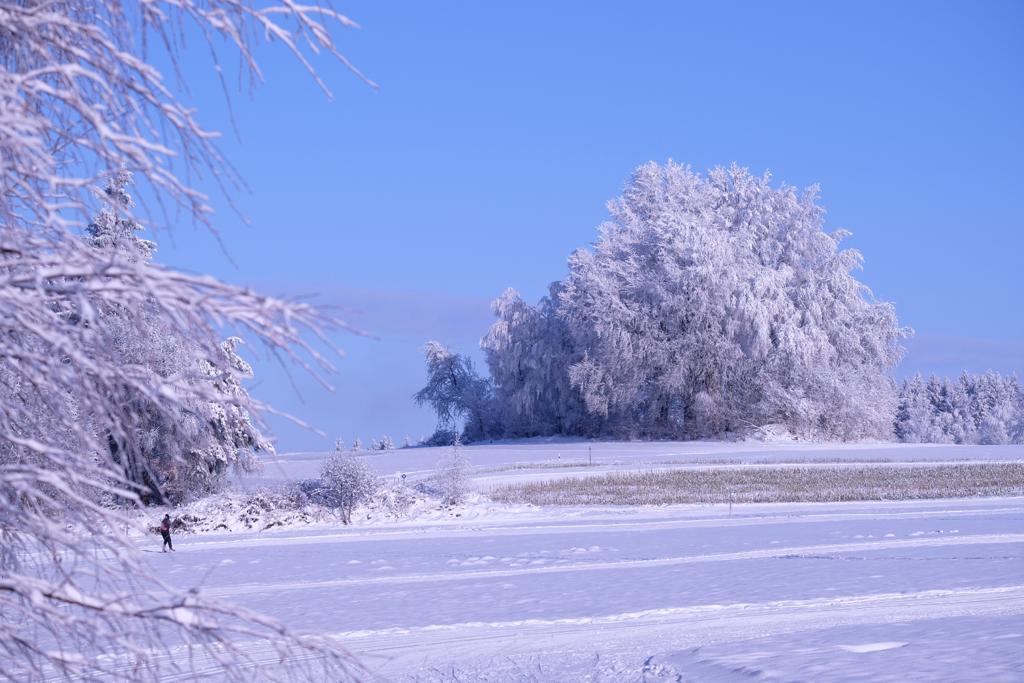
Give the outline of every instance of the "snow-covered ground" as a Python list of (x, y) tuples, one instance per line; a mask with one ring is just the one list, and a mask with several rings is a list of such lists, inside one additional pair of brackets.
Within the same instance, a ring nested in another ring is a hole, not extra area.
[[(889, 462), (993, 462), (1024, 461), (1024, 446), (979, 446), (873, 443), (829, 444), (790, 442), (670, 442), (586, 441), (556, 438), (523, 440), (493, 444), (463, 446), (461, 450), (475, 470), (474, 483), (479, 490), (486, 490), (503, 483), (617, 471), (683, 468), (687, 467), (768, 462), (782, 463)], [(449, 448), (408, 448), (386, 452), (364, 452), (367, 464), (380, 475), (391, 476), (404, 474), (413, 479), (428, 475), (448, 452)], [(242, 481), (244, 485), (267, 485), (275, 482), (317, 477), (324, 453), (286, 453), (266, 462), (263, 474)]]
[[(370, 521), (348, 527), (323, 524), (273, 531), (179, 536), (176, 554), (151, 556), (165, 579), (266, 612), (295, 628), (333, 634), (384, 680), (460, 681), (953, 680), (1020, 681), (1024, 673), (1024, 498), (996, 498), (882, 503), (773, 504), (724, 506), (534, 508), (477, 502), (453, 512), (441, 511), (404, 521)], [(1024, 459), (1024, 448), (861, 445), (638, 443), (510, 443), (466, 448), (482, 490), (494, 485), (493, 477), (562, 476), (592, 451), (595, 468), (639, 468), (730, 461), (1008, 461)], [(426, 476), (444, 450), (414, 449), (367, 458), (380, 473)], [(266, 481), (315, 476), (320, 455), (285, 455), (265, 472)]]

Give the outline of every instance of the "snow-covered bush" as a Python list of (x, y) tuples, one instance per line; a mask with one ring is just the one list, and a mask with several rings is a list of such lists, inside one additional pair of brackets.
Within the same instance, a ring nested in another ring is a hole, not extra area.
[(368, 507), (374, 512), (390, 518), (401, 518), (407, 515), (417, 502), (424, 500), (416, 491), (401, 482), (389, 482), (380, 486), (368, 502)]
[(358, 452), (362, 450), (362, 443), (360, 438), (356, 437), (353, 442), (351, 449), (351, 452)]
[(296, 482), (295, 485), (303, 497), (311, 504), (327, 507), (336, 507), (336, 501), (332, 493), (323, 479), (304, 479)]
[(394, 444), (392, 440), (389, 436), (385, 435), (381, 439), (372, 441), (371, 450), (376, 450), (388, 452), (394, 449)]
[(176, 514), (176, 530), (185, 533), (201, 533), (213, 531), (261, 530), (320, 522), (329, 517), (328, 511), (312, 502), (301, 486), (293, 483), (274, 488), (265, 488), (248, 491), (229, 490), (208, 496), (177, 509)]
[[(176, 508), (172, 512), (174, 533), (203, 533), (221, 531), (262, 531), (296, 526), (338, 524), (340, 499), (336, 486), (322, 479), (310, 479), (278, 486), (253, 490), (228, 489)], [(403, 481), (382, 481), (354, 507), (348, 522), (408, 519), (420, 514), (435, 515), (438, 509), (439, 491), (426, 492), (409, 487)], [(156, 533), (156, 520), (166, 508), (148, 509), (136, 513), (152, 525), (151, 532)]]
[(321, 468), (321, 487), (318, 492), (322, 504), (340, 511), (342, 522), (349, 525), (354, 508), (370, 499), (379, 488), (378, 481), (363, 459), (351, 453), (336, 452), (327, 456)]
[(457, 437), (457, 433), (451, 429), (438, 428), (435, 432), (428, 437), (424, 437), (421, 441), (421, 445), (427, 447), (450, 446), (454, 443)]
[(457, 440), (439, 464), (436, 478), (437, 490), (442, 500), (445, 505), (456, 505), (462, 503), (469, 492), (469, 477), (470, 469), (469, 462), (460, 446)]

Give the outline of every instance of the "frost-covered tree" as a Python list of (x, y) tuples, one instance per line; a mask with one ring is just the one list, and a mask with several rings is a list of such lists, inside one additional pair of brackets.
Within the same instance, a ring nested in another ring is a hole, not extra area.
[[(264, 42), (282, 45), (314, 74), (313, 55), (325, 52), (347, 63), (334, 42), (332, 27), (352, 24), (328, 6), (239, 0), (129, 2), (0, 0), (0, 617), (0, 680), (103, 679), (142, 681), (196, 677), (198, 668), (218, 678), (249, 681), (255, 669), (268, 679), (289, 672), (305, 680), (342, 680), (352, 672), (351, 660), (328, 641), (299, 636), (251, 612), (164, 584), (142, 560), (124, 526), (134, 524), (114, 502), (139, 500), (145, 489), (124, 472), (126, 462), (143, 463), (152, 453), (147, 430), (139, 427), (156, 420), (184, 434), (192, 429), (179, 418), (204, 405), (230, 405), (244, 412), (223, 416), (219, 428), (230, 433), (241, 426), (234, 418), (258, 413), (260, 404), (240, 392), (231, 397), (232, 360), (221, 344), (225, 328), (257, 341), (317, 372), (332, 366), (308, 341), (338, 324), (304, 304), (271, 299), (200, 275), (184, 274), (151, 262), (135, 227), (155, 217), (127, 206), (103, 183), (111, 170), (132, 169), (149, 206), (165, 208), (157, 217), (177, 216), (209, 225), (209, 199), (188, 180), (203, 177), (229, 189), (237, 178), (215, 148), (216, 133), (200, 125), (194, 105), (184, 101), (151, 59), (170, 65), (181, 84), (189, 78), (179, 57), (188, 36), (191, 51), (204, 41), (215, 61), (239, 59), (240, 75), (260, 79), (256, 47)], [(171, 337), (186, 339), (219, 371), (166, 372), (111, 351), (112, 333), (103, 316), (115, 309), (133, 326), (153, 311)], [(268, 665), (239, 641), (263, 643), (281, 658), (283, 670)], [(105, 206), (89, 226), (98, 200)]]
[(425, 347), (428, 382), (426, 386), (415, 394), (414, 398), (419, 405), (428, 404), (438, 416), (438, 432), (456, 430), (463, 421), (463, 439), (475, 440), (494, 435), (500, 431), (490, 382), (477, 374), (471, 360), (452, 351), (437, 341), (429, 341)]
[(219, 485), (219, 479), (230, 469), (242, 472), (252, 472), (260, 467), (257, 453), (274, 453), (273, 445), (261, 432), (248, 408), (254, 403), (241, 382), (254, 376), (251, 365), (238, 354), (238, 346), (246, 343), (239, 337), (233, 336), (220, 343), (221, 354), (200, 361), (206, 380), (212, 384), (218, 400), (209, 401), (196, 412), (204, 418), (204, 438), (192, 447), (191, 458), (185, 458), (212, 478), (211, 487)]
[(321, 468), (322, 495), (331, 505), (339, 510), (344, 524), (350, 524), (353, 510), (359, 505), (369, 500), (379, 488), (377, 478), (368, 467), (363, 459), (351, 453), (337, 451), (326, 458)]
[(469, 462), (460, 446), (460, 440), (456, 438), (450, 449), (438, 465), (437, 481), (442, 500), (445, 505), (456, 505), (464, 502), (469, 491), (469, 481), (470, 467)]
[(1005, 444), (1013, 441), (1022, 442), (1015, 426), (1020, 424), (1024, 410), (1024, 400), (1018, 380), (1013, 376), (1004, 377), (991, 371), (981, 375), (967, 378), (966, 393), (970, 403), (970, 413), (976, 427), (978, 443), (987, 444)]
[(362, 443), (360, 438), (356, 437), (353, 442), (351, 449), (351, 452), (358, 452), (362, 450)]
[(894, 431), (897, 438), (903, 442), (919, 443), (928, 442), (930, 438), (932, 415), (931, 402), (926, 391), (926, 387), (920, 373), (912, 378), (904, 381), (901, 387), (897, 408)]
[(130, 261), (150, 261), (156, 251), (156, 243), (139, 236), (145, 228), (130, 215), (136, 205), (128, 189), (133, 181), (133, 174), (125, 169), (121, 169), (108, 176), (102, 196), (104, 206), (88, 225), (86, 230), (89, 243), (95, 248), (117, 253)]
[(497, 319), (481, 342), (487, 361), (507, 436), (529, 436), (583, 432), (589, 425), (580, 392), (571, 385), (568, 368), (578, 360), (573, 341), (565, 323), (557, 314), (555, 303), (558, 299), (559, 283), (554, 283), (551, 297), (544, 297), (536, 307), (526, 304), (515, 290), (509, 289), (491, 304)]
[[(851, 274), (862, 262), (859, 252), (839, 248), (846, 231), (826, 232), (814, 189), (799, 195), (792, 187), (771, 187), (769, 176), (756, 177), (739, 167), (713, 169), (706, 178), (670, 161), (665, 167), (651, 162), (637, 169), (620, 198), (608, 204), (610, 215), (591, 250), (578, 250), (569, 259), (569, 276), (553, 290), (553, 311), (560, 323), (545, 359), (563, 359), (565, 375), (592, 421), (589, 429), (615, 435), (699, 437), (771, 423), (783, 423), (798, 434), (847, 439), (891, 434), (896, 390), (888, 374), (901, 356), (900, 340), (907, 332), (898, 325), (892, 305), (874, 300), (869, 290)], [(528, 312), (511, 296), (498, 301), (499, 321), (484, 341), (504, 413), (536, 419), (539, 426), (551, 421), (549, 410), (522, 410), (536, 398), (541, 375), (559, 377), (558, 368), (540, 370), (528, 347), (543, 312)], [(560, 391), (566, 415), (577, 397)], [(585, 434), (584, 420), (564, 430)]]
[[(257, 429), (246, 407), (251, 400), (240, 381), (253, 375), (251, 367), (236, 351), (242, 340), (235, 336), (223, 342), (211, 358), (202, 347), (176, 329), (153, 300), (136, 309), (97, 301), (95, 326), (108, 340), (96, 352), (108, 354), (113, 363), (143, 366), (163, 378), (176, 378), (178, 382), (211, 385), (219, 400), (193, 400), (173, 414), (150, 404), (146, 396), (126, 386), (122, 390), (122, 401), (136, 403), (138, 420), (131, 428), (131, 438), (144, 444), (143, 458), (137, 458), (112, 435), (107, 436), (113, 458), (123, 466), (126, 478), (145, 488), (144, 500), (178, 503), (193, 495), (205, 494), (217, 488), (231, 469), (248, 472), (259, 466), (255, 454), (261, 451), (273, 452), (270, 443)], [(156, 249), (155, 243), (137, 236), (143, 227), (128, 214), (135, 204), (128, 190), (133, 175), (123, 170), (111, 175), (104, 192), (106, 205), (87, 228), (89, 244), (110, 255), (123, 255), (132, 262), (149, 262)]]

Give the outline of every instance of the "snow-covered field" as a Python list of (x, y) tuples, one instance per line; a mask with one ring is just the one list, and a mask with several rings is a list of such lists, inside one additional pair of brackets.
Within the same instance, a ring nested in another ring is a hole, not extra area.
[[(333, 634), (384, 680), (460, 681), (953, 680), (1024, 681), (1024, 498), (1000, 498), (893, 502), (735, 505), (676, 506), (539, 508), (497, 505), (477, 497), (473, 503), (451, 511), (431, 510), (404, 521), (361, 520), (351, 527), (325, 523), (272, 531), (178, 536), (176, 554), (151, 556), (163, 578), (267, 613), (298, 629)], [(474, 486), (482, 492), (516, 478), (563, 477), (566, 473), (763, 462), (1024, 461), (1023, 447), (672, 443), (521, 442), (464, 448), (475, 469)], [(380, 474), (427, 477), (445, 449), (410, 449), (366, 458)], [(316, 476), (320, 455), (294, 453), (265, 468), (265, 482)]]
[[(876, 443), (820, 444), (792, 442), (639, 442), (532, 439), (476, 446), (466, 446), (461, 449), (477, 472), (473, 480), (477, 489), (485, 491), (511, 481), (540, 480), (577, 474), (582, 476), (612, 472), (769, 462), (779, 463), (890, 462), (993, 462), (1024, 461), (1024, 446), (978, 446)], [(383, 454), (366, 453), (367, 463), (379, 474), (388, 476), (405, 474), (413, 478), (430, 473), (449, 448), (407, 448)], [(264, 485), (280, 481), (317, 477), (324, 453), (288, 453), (266, 463), (263, 474), (244, 483), (250, 485)]]

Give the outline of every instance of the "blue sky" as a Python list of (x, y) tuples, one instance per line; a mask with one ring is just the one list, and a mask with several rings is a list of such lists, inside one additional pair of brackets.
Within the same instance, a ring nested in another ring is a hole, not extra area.
[[(431, 338), (472, 353), (490, 321), (488, 301), (511, 285), (532, 301), (565, 272), (567, 255), (594, 240), (607, 200), (616, 196), (633, 167), (649, 160), (685, 162), (700, 171), (734, 162), (800, 187), (818, 182), (829, 228), (847, 227), (866, 259), (862, 279), (918, 332), (898, 373), (996, 369), (1024, 374), (1024, 286), (1021, 271), (1024, 236), (1024, 2), (753, 3), (611, 2), (424, 3), (336, 2), (362, 29), (335, 31), (346, 55), (381, 87), (376, 92), (328, 60), (316, 61), (335, 96), (331, 102), (276, 45), (258, 52), (267, 84), (234, 97), (235, 135), (220, 90), (200, 49), (186, 56), (190, 99), (207, 125), (227, 132), (222, 147), (251, 187), (236, 197), (249, 226), (218, 198), (216, 222), (232, 258), (227, 258), (210, 235), (187, 226), (161, 238), (161, 261), (281, 295), (312, 294), (379, 338), (337, 337), (346, 352), (331, 395), (296, 373), (298, 396), (282, 372), (258, 358), (254, 394), (310, 421), (333, 438), (422, 435), (432, 431), (432, 414), (413, 405), (410, 396), (424, 382), (420, 347)], [(328, 440), (274, 420), (282, 451), (325, 447)]]

